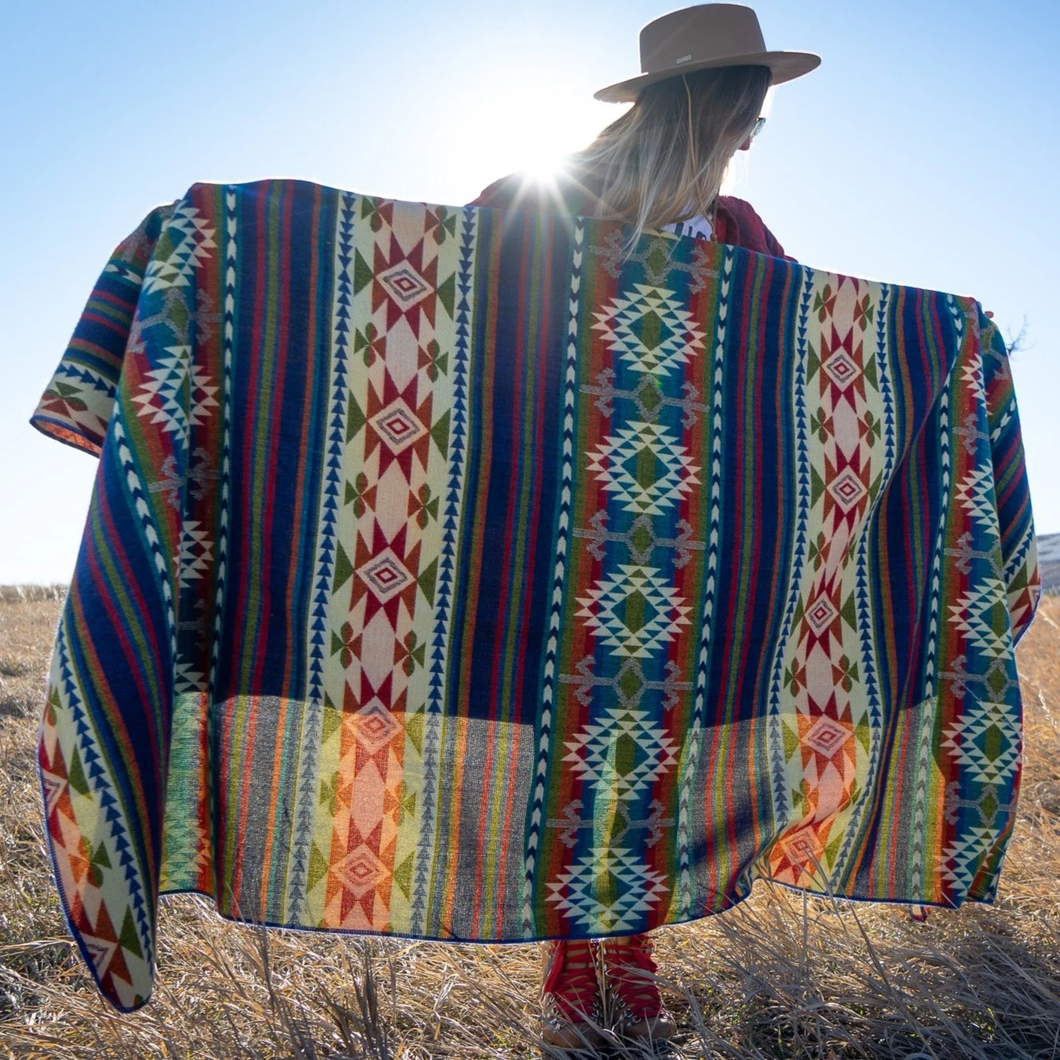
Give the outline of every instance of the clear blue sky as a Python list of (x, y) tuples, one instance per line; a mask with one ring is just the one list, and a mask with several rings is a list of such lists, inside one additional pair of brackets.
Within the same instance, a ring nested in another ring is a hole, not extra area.
[[(591, 101), (594, 89), (638, 72), (637, 31), (670, 6), (657, 0), (348, 3), (186, 2), (179, 5), (39, 1), (5, 5), (0, 36), (0, 248), (0, 498), (0, 583), (69, 580), (83, 523), (96, 461), (39, 435), (26, 424), (109, 251), (153, 205), (176, 198), (194, 181), (239, 181), (281, 174), (391, 197), (461, 204), (500, 174), (580, 145), (620, 110)], [(1057, 81), (1060, 15), (1053, 2), (764, 0), (756, 5), (769, 47), (815, 50), (824, 57), (820, 70), (778, 90), (770, 119), (732, 190), (751, 200), (789, 252), (814, 267), (975, 295), (1010, 334), (1028, 321), (1028, 347), (1015, 357), (1014, 368), (1039, 533), (1060, 532), (1060, 317), (1057, 295), (1059, 233)]]

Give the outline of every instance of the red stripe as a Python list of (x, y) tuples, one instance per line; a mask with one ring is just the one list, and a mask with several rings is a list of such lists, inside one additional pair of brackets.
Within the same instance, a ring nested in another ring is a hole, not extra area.
[[(291, 245), (290, 234), (293, 196), (283, 193), (285, 186), (282, 182), (272, 182), (277, 191), (272, 200), (279, 199), (282, 206), (282, 236), (274, 242), (277, 247), (277, 276), (272, 287), (279, 289), (280, 297), (275, 348), (262, 352), (260, 360), (275, 364), (269, 393), (261, 396), (269, 400), (265, 406), (270, 414), (267, 434), (268, 444), (266, 457), (264, 482), (270, 484), (276, 480), (276, 460), (280, 438), (283, 409), (282, 399), (287, 358), (290, 287), (286, 262), (287, 250)], [(264, 489), (265, 502), (260, 529), (262, 559), (260, 568), (264, 575), (260, 582), (261, 602), (260, 615), (271, 615), (272, 536), (267, 529), (272, 526), (276, 491), (270, 487)], [(259, 643), (254, 654), (254, 665), (250, 689), (255, 697), (262, 692), (261, 676), (270, 645)], [(238, 817), (240, 834), (244, 832), (244, 823), (247, 819), (251, 784), (243, 783)], [(245, 747), (253, 747), (257, 726), (258, 710), (252, 709), (247, 712)], [(239, 859), (234, 868), (233, 890), (238, 896), (241, 891), (243, 862)], [(267, 266), (262, 265), (261, 276)]]
[[(121, 353), (117, 354), (111, 349), (101, 346), (76, 335), (71, 340), (64, 358), (70, 360), (77, 361), (76, 353), (81, 353), (96, 357), (106, 362), (109, 367), (120, 370), (124, 357), (124, 347)], [(71, 358), (70, 353), (76, 355)]]
[(92, 293), (90, 300), (100, 300), (109, 302), (127, 311), (130, 316), (135, 312), (138, 303), (138, 299), (130, 300), (120, 297), (110, 289), (97, 287)]
[[(257, 662), (262, 648), (258, 641), (261, 605), (252, 610), (252, 590), (266, 591), (259, 571), (268, 569), (266, 562), (255, 566), (250, 563), (251, 552), (265, 528), (254, 524), (253, 499), (258, 490), (259, 461), (255, 459), (243, 463), (250, 472), (244, 481), (240, 502), (244, 526), (239, 557), (234, 557), (229, 576), (238, 571), (242, 577), (243, 595), (236, 610), (237, 624), (235, 643), (241, 647), (243, 660), (249, 656)], [(248, 356), (238, 366), (247, 372), (247, 401), (244, 406), (243, 453), (256, 454), (254, 444), (255, 426), (262, 393), (260, 374), (265, 358), (261, 346), (263, 313), (253, 313)], [(241, 241), (242, 247), (255, 246), (255, 282), (254, 305), (263, 307), (268, 241), (266, 206), (270, 200), (263, 190), (253, 200), (255, 241), (248, 237)], [(220, 775), (229, 777), (229, 786), (235, 785), (237, 792), (241, 772), (231, 768), (233, 756), (240, 752), (232, 733), (236, 710), (226, 710), (224, 714)], [(218, 845), (223, 859), (227, 857), (227, 816), (222, 805), (217, 815), (217, 825), (221, 834)], [(230, 693), (252, 697), (257, 691), (252, 679), (244, 687), (242, 670), (235, 675), (235, 686)], [(235, 858), (231, 867), (233, 900), (239, 902), (242, 864)], [(246, 708), (252, 714), (257, 706), (251, 701)], [(249, 632), (253, 623), (253, 637)]]
[[(510, 484), (504, 525), (505, 531), (503, 538), (510, 546), (505, 550), (499, 587), (501, 595), (497, 601), (498, 614), (502, 616), (510, 614), (510, 591), (512, 587), (512, 546), (515, 542), (511, 533), (519, 485), (517, 481)], [(504, 675), (498, 665), (506, 660), (505, 632), (500, 633), (501, 644), (495, 647), (495, 663), (492, 669), (490, 685), (490, 730), (488, 734), (485, 776), (491, 776), (496, 740), (493, 735), (496, 719), (494, 711), (500, 695), (500, 685)], [(527, 299), (519, 299), (514, 348), (512, 352), (516, 367), (511, 376), (516, 382), (524, 377), (526, 353)], [(523, 395), (516, 385), (508, 398), (512, 403), (512, 411), (507, 421), (509, 435), (506, 448), (509, 453), (521, 454), (519, 433), (522, 417)], [(477, 856), (479, 866), (487, 864), (486, 843), (488, 839), (488, 799), (484, 788), (479, 812)], [(476, 889), (472, 912), (472, 923), (478, 924), (484, 890), (480, 884)], [(528, 290), (528, 255), (523, 255), (520, 264), (520, 290)], [(529, 216), (523, 218), (524, 239), (531, 244)], [(498, 623), (498, 630), (505, 630), (505, 623)]]
[[(107, 531), (101, 542), (97, 530), (88, 534), (78, 569), (88, 571), (94, 591), (94, 601), (104, 609), (108, 619), (108, 630), (120, 646), (126, 672), (137, 686), (138, 704), (123, 702), (112, 690), (106, 674), (114, 672), (113, 664), (102, 665), (90, 630), (99, 626), (98, 619), (90, 623), (82, 609), (82, 591), (71, 593), (71, 603), (78, 616), (78, 645), (91, 662), (93, 691), (106, 710), (109, 729), (116, 743), (121, 747), (124, 768), (129, 780), (128, 789), (136, 803), (135, 812), (127, 812), (130, 823), (137, 818), (144, 824), (150, 819), (144, 793), (144, 778), (157, 779), (159, 786), (155, 809), (160, 824), (165, 793), (163, 782), (165, 772), (160, 763), (157, 719), (167, 724), (171, 704), (168, 681), (160, 673), (154, 690), (149, 688), (142, 670), (143, 660), (129, 638), (126, 616), (113, 599), (97, 551), (108, 541), (107, 550), (121, 571), (123, 585), (134, 599), (138, 614), (148, 616), (150, 610), (133, 577), (124, 553), (115, 544), (120, 541), (104, 495), (101, 490), (97, 495), (97, 512)], [(146, 709), (135, 712), (135, 722), (147, 729), (150, 761), (146, 763), (134, 752), (123, 705), (127, 708), (155, 703), (157, 711)], [(145, 848), (147, 881), (154, 888), (158, 883), (151, 871), (156, 861), (155, 836), (145, 827), (141, 832)], [(144, 623), (143, 629), (151, 647), (150, 660), (160, 663), (169, 656), (168, 645), (162, 649), (151, 625)], [(76, 579), (79, 586), (83, 584), (83, 574)]]
[[(771, 600), (784, 601), (784, 587), (778, 580), (784, 565), (780, 553), (781, 537), (775, 538), (771, 561), (764, 568), (761, 559), (761, 521), (752, 517), (753, 550), (752, 569), (758, 571), (765, 569), (773, 571), (769, 594)], [(790, 268), (785, 268), (779, 302), (784, 311), (771, 330), (771, 334), (787, 337), (793, 333), (789, 304), (794, 273)], [(775, 384), (770, 409), (775, 422), (781, 423), (791, 396), (785, 386), (791, 386), (784, 372), (774, 372)], [(751, 718), (746, 750), (752, 758), (748, 765), (748, 776), (757, 777), (761, 767), (757, 768), (757, 729), (767, 715), (755, 713)], [(762, 842), (762, 825), (757, 783), (750, 783), (749, 789), (754, 841), (757, 846)], [(753, 498), (752, 513), (766, 510), (763, 475), (752, 473)], [(768, 703), (771, 653), (762, 653), (756, 690), (764, 684), (764, 701)], [(787, 465), (782, 443), (772, 452), (772, 466), (782, 469)], [(756, 404), (755, 435), (760, 441), (764, 435), (761, 429), (764, 400)], [(764, 312), (760, 321), (760, 360), (763, 349), (771, 359), (775, 350), (763, 344), (765, 317)], [(776, 489), (783, 491), (785, 476), (781, 469), (775, 477)], [(768, 259), (768, 284), (773, 283), (775, 270), (773, 260)], [(776, 497), (770, 497), (769, 504), (784, 499), (782, 492)], [(772, 360), (766, 362), (766, 375), (768, 379)], [(765, 453), (760, 453), (758, 465), (763, 466)], [(765, 398), (765, 391), (760, 386), (757, 391)], [(772, 815), (771, 805), (766, 811), (767, 817)], [(745, 666), (746, 650), (740, 667)], [(736, 865), (736, 872), (742, 871), (742, 866)], [(757, 696), (756, 700), (763, 701), (763, 696)], [(780, 507), (787, 511), (786, 503)]]
[(87, 322), (92, 322), (107, 328), (122, 337), (123, 341), (129, 336), (129, 321), (115, 321), (112, 317), (94, 312), (87, 308), (80, 317), (79, 327)]

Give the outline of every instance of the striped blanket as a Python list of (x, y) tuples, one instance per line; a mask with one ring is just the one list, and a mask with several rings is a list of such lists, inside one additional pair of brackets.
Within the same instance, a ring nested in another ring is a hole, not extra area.
[(110, 258), (32, 423), (101, 459), (83, 542), (56, 640), (38, 753), (48, 839), (69, 926), (104, 995), (121, 1010), (137, 1009), (152, 991), (160, 893), (210, 894), (222, 915), (261, 924), (466, 941), (512, 941), (634, 933), (719, 912), (746, 898), (757, 878), (850, 898), (953, 906), (992, 899), (1016, 812), (1022, 712), (1012, 647), (1033, 616), (1039, 581), (1018, 420), (1005, 346), (974, 300), (831, 274), (731, 247), (648, 232), (628, 251), (615, 224), (378, 200), (293, 180), (195, 186), (175, 205), (155, 210)]

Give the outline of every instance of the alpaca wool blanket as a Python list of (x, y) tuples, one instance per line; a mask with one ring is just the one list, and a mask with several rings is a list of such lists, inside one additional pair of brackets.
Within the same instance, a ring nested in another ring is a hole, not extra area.
[(293, 180), (195, 186), (174, 205), (154, 210), (109, 260), (32, 422), (43, 431), (99, 456), (98, 478), (56, 642), (38, 753), (48, 840), (69, 926), (103, 994), (122, 1011), (143, 1005), (153, 988), (158, 896), (182, 891), (211, 895), (224, 916), (266, 925), (481, 942), (627, 934), (720, 912), (745, 898), (758, 877), (841, 897), (950, 906), (993, 899), (1015, 812), (1021, 753), (1021, 706), (1013, 649), (1037, 605), (1038, 573), (1019, 426), (1005, 346), (973, 299), (832, 274), (733, 247), (649, 232), (628, 246), (629, 231), (602, 221), (386, 201)]

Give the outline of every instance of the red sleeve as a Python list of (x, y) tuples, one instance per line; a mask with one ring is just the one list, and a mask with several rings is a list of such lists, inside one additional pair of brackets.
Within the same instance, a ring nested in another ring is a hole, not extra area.
[(510, 205), (515, 193), (515, 183), (513, 179), (514, 175), (510, 175), (493, 182), (480, 192), (479, 196), (467, 204), (474, 207), (495, 208), (504, 208)]
[(742, 199), (726, 196), (718, 196), (716, 215), (716, 238), (721, 242), (792, 261), (796, 260), (788, 255), (751, 205)]
[[(571, 179), (560, 179), (552, 186), (543, 186), (519, 174), (511, 174), (490, 184), (468, 205), (491, 208), (517, 208), (540, 212), (570, 213), (592, 215), (596, 197), (591, 190)], [(716, 214), (716, 238), (720, 242), (743, 247), (750, 250), (793, 261), (750, 204), (739, 198), (719, 196)]]
[(576, 215), (591, 216), (596, 209), (596, 191), (568, 174), (558, 174), (550, 181), (540, 181), (522, 173), (513, 173), (487, 186), (469, 205), (479, 207), (522, 210), (541, 213), (550, 213), (562, 216)]

